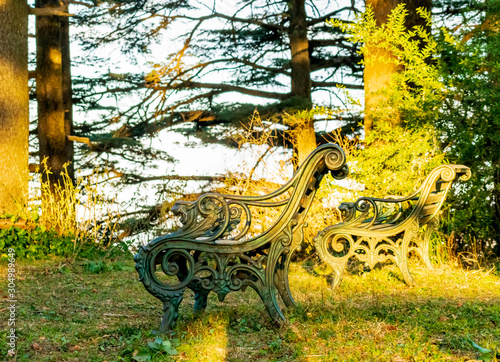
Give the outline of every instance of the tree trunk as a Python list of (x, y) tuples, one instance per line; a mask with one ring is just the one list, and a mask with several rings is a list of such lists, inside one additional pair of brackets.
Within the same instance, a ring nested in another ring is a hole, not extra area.
[[(372, 45), (368, 51), (369, 54), (376, 54), (376, 58), (368, 59), (365, 57), (364, 82), (365, 92), (365, 114), (364, 121), (365, 135), (368, 136), (377, 120), (375, 116), (377, 109), (388, 100), (382, 91), (389, 86), (392, 75), (401, 70), (392, 62), (383, 61), (382, 59), (389, 59), (393, 56), (389, 51), (382, 49), (377, 49), (376, 45)], [(431, 0), (424, 0), (420, 1), (414, 0), (409, 0), (405, 1), (399, 0), (366, 0), (366, 6), (372, 5), (377, 26), (385, 24), (389, 15), (396, 6), (402, 3), (406, 4), (408, 15), (406, 19), (406, 28), (410, 29), (417, 25), (425, 25), (425, 21), (417, 14), (416, 8), (423, 7), (430, 11), (431, 5)], [(400, 117), (395, 113), (390, 121), (395, 125), (402, 123)]]
[[(42, 168), (42, 182), (50, 182), (50, 188), (53, 195), (56, 185), (64, 185), (63, 180), (64, 165), (68, 161), (66, 155), (67, 142), (66, 138), (63, 93), (62, 53), (61, 48), (61, 22), (58, 16), (36, 16), (37, 53), (36, 92), (38, 107), (38, 132), (41, 162), (46, 159), (46, 169)], [(59, 0), (36, 0), (36, 8), (55, 7), (60, 7)]]
[[(310, 75), (311, 71), (309, 55), (309, 44), (307, 36), (307, 28), (306, 19), (305, 0), (292, 0), (287, 4), (289, 5), (290, 25), (288, 34), (290, 43), (291, 57), (291, 97), (295, 97), (299, 99), (305, 99), (310, 106), (312, 106), (311, 93), (311, 80)], [(292, 125), (291, 130), (294, 137), (296, 151), (298, 159), (299, 166), (305, 159), (316, 147), (316, 136), (314, 130), (314, 120), (310, 119), (298, 125)]]
[[(71, 76), (70, 36), (69, 25), (69, 17), (61, 17), (61, 38), (62, 72), (63, 103), (64, 111), (65, 135), (73, 135), (74, 131), (73, 120), (72, 83)], [(74, 143), (70, 141), (66, 141), (66, 160), (64, 161), (68, 163), (67, 169), (68, 175), (72, 183), (75, 184), (74, 165)], [(64, 4), (64, 12), (69, 13), (69, 4), (66, 0)]]
[(28, 195), (28, 145), (29, 123), (28, 58), (27, 38), (28, 32), (28, 9), (25, 2), (17, 0), (3, 0), (0, 4), (0, 214), (7, 213), (15, 213), (18, 206), (23, 207), (27, 201)]

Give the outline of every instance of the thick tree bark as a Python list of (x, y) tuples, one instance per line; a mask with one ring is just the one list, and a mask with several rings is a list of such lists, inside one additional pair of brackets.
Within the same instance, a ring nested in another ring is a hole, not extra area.
[[(66, 140), (64, 103), (63, 98), (63, 81), (61, 39), (61, 22), (58, 16), (36, 16), (37, 53), (36, 92), (38, 107), (38, 132), (40, 152), (40, 161), (47, 159), (46, 165), (47, 169), (42, 170), (42, 180), (50, 183), (52, 193), (56, 185), (63, 185), (64, 164), (68, 161), (66, 155), (67, 140)], [(36, 0), (36, 8), (55, 8), (60, 6), (59, 0)]]
[[(70, 25), (68, 17), (63, 17), (60, 19), (61, 23), (61, 47), (62, 69), (62, 79), (63, 99), (64, 113), (65, 135), (73, 135), (74, 131), (73, 118), (72, 86), (71, 73), (70, 39)], [(67, 171), (69, 177), (73, 184), (75, 183), (74, 166), (74, 143), (69, 140), (66, 144), (66, 150), (65, 154), (66, 158), (65, 162), (68, 162)], [(65, 12), (69, 12), (69, 2), (66, 0), (63, 7)]]
[(15, 213), (18, 206), (22, 206), (26, 203), (28, 196), (28, 146), (29, 124), (28, 59), (27, 39), (28, 35), (28, 9), (25, 2), (17, 0), (2, 0), (0, 4), (0, 214), (7, 213)]
[[(387, 88), (391, 79), (392, 75), (401, 70), (393, 63), (382, 60), (383, 58), (390, 59), (393, 55), (384, 49), (378, 49), (373, 44), (367, 53), (377, 55), (370, 59), (365, 58), (364, 80), (365, 90), (365, 116), (364, 121), (365, 133), (367, 137), (373, 128), (376, 110), (387, 100), (382, 91)], [(404, 3), (409, 13), (406, 19), (406, 27), (410, 29), (417, 25), (425, 25), (425, 21), (417, 14), (416, 9), (422, 6), (430, 11), (431, 5), (431, 0), (424, 0), (420, 1), (414, 0), (366, 0), (366, 6), (370, 5), (373, 9), (377, 26), (384, 24), (392, 11), (397, 5)], [(395, 125), (402, 122), (396, 113), (390, 122)]]
[[(311, 93), (311, 69), (309, 55), (309, 44), (307, 36), (307, 26), (306, 17), (305, 0), (292, 0), (287, 4), (289, 5), (290, 25), (288, 34), (290, 43), (291, 57), (291, 96), (304, 99), (312, 106)], [(300, 165), (305, 159), (316, 147), (316, 136), (314, 130), (314, 120), (310, 119), (300, 124), (291, 126), (292, 134), (294, 136), (297, 150), (298, 164)]]

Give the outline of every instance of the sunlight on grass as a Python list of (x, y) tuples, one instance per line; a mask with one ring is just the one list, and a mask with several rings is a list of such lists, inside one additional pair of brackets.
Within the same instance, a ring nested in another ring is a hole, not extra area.
[(181, 338), (196, 343), (184, 344), (176, 349), (182, 353), (180, 357), (187, 360), (198, 361), (202, 360), (207, 361), (215, 361), (224, 360), (227, 355), (228, 340), (227, 339), (227, 330), (228, 320), (227, 316), (209, 314), (199, 319), (195, 319), (187, 323), (179, 323), (183, 327), (178, 328)]
[[(224, 303), (219, 303), (215, 294), (210, 294), (207, 311), (195, 316), (192, 311), (194, 303), (192, 293), (187, 293), (180, 307), (180, 317), (173, 333), (162, 338), (171, 342), (176, 355), (163, 354), (153, 357), (153, 361), (238, 361), (259, 360), (300, 361), (332, 360), (431, 361), (479, 359), (480, 355), (471, 345), (467, 338), (486, 348), (500, 348), (500, 278), (487, 270), (467, 270), (445, 266), (429, 271), (417, 264), (409, 265), (416, 283), (414, 287), (405, 286), (398, 268), (390, 266), (368, 272), (347, 273), (338, 290), (331, 290), (326, 278), (315, 273), (314, 268), (291, 264), (290, 282), (298, 307), (286, 310), (287, 321), (278, 327), (272, 323), (258, 295), (252, 290), (229, 294)], [(21, 361), (40, 361), (59, 360), (78, 361), (129, 360), (156, 339), (162, 311), (158, 301), (143, 290), (137, 279), (131, 260), (108, 262), (99, 269), (89, 267), (89, 262), (78, 262), (68, 265), (63, 260), (20, 265), (18, 283), (20, 300), (18, 313), (19, 355)], [(0, 354), (5, 352), (5, 338), (1, 335)], [(0, 323), (2, 334), (6, 329), (3, 319)], [(0, 289), (4, 290), (3, 280)]]

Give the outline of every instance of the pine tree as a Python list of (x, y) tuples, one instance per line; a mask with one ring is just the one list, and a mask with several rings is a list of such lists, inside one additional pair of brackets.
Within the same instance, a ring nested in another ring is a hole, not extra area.
[(44, 182), (50, 182), (52, 193), (58, 185), (62, 186), (64, 182), (63, 174), (66, 166), (70, 163), (69, 172), (70, 178), (74, 178), (72, 144), (67, 138), (72, 127), (70, 64), (69, 49), (69, 25), (68, 20), (62, 20), (62, 16), (58, 15), (59, 10), (64, 17), (63, 10), (67, 10), (67, 5), (61, 9), (60, 0), (37, 0), (35, 4), (36, 9), (43, 12), (36, 16), (36, 37), (37, 41), (36, 56), (36, 97), (38, 112), (38, 125), (37, 130), (39, 142), (39, 155), (41, 164), (43, 168), (41, 173)]
[(28, 129), (29, 125), (28, 108), (28, 51), (27, 47), (28, 25), (28, 10), (25, 3), (15, 0), (5, 0), (0, 7), (0, 136), (0, 214), (6, 213), (14, 213), (18, 206), (22, 206), (27, 202), (28, 180)]
[[(105, 95), (122, 96), (131, 92), (143, 92), (142, 101), (113, 114), (113, 122), (121, 121), (123, 125), (113, 138), (134, 138), (185, 122), (195, 122), (199, 129), (218, 124), (238, 126), (246, 122), (256, 107), (263, 117), (282, 114), (310, 108), (320, 92), (326, 92), (333, 98), (338, 92), (338, 86), (356, 89), (363, 89), (356, 81), (362, 75), (357, 47), (346, 41), (342, 33), (324, 24), (326, 19), (336, 16), (348, 17), (357, 11), (355, 7), (333, 8), (330, 2), (297, 0), (272, 2), (265, 0), (242, 1), (229, 8), (224, 8), (216, 2), (213, 7), (206, 7), (198, 3), (185, 0), (162, 2), (150, 1), (107, 2), (80, 15), (81, 24), (87, 26), (101, 23), (104, 16), (112, 17), (110, 31), (94, 35), (87, 32), (81, 38), (88, 49), (101, 45), (119, 42), (124, 53), (135, 54), (148, 51), (152, 42), (164, 34), (172, 39), (174, 33), (179, 48), (169, 54), (161, 64), (156, 64), (145, 76), (140, 74), (108, 74), (100, 78), (94, 92), (84, 97), (85, 100), (97, 103), (97, 99)], [(314, 131), (313, 119), (305, 119), (300, 124), (286, 124), (296, 137), (299, 159), (303, 159), (320, 141)], [(244, 96), (255, 97), (253, 103), (239, 101)], [(350, 119), (350, 128), (356, 127), (360, 119)], [(226, 94), (234, 94), (235, 101), (228, 103)], [(175, 47), (175, 43), (169, 42), (168, 47)], [(348, 82), (340, 82), (344, 75)], [(103, 90), (103, 81), (108, 85)]]

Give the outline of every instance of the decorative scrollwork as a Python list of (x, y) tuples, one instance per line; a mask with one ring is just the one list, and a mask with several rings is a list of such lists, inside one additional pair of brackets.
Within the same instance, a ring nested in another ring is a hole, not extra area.
[[(344, 254), (348, 254), (349, 250), (352, 250), (353, 248), (354, 241), (350, 235), (346, 234), (337, 234), (332, 238), (330, 243), (331, 247), (336, 253), (340, 253), (345, 252)], [(344, 242), (341, 241), (343, 240)]]
[(325, 155), (325, 163), (329, 170), (337, 170), (341, 169), (344, 165), (346, 160), (344, 152), (339, 148), (333, 150)]
[(330, 173), (334, 179), (339, 180), (341, 180), (347, 177), (349, 173), (349, 170), (348, 165), (344, 165), (340, 170), (331, 170)]
[(456, 174), (455, 170), (453, 168), (449, 167), (445, 167), (442, 171), (440, 177), (445, 181), (451, 181), (455, 178)]
[(252, 221), (252, 215), (250, 210), (248, 206), (244, 203), (240, 201), (234, 200), (230, 200), (227, 205), (235, 205), (230, 208), (231, 212), (231, 220), (229, 226), (228, 231), (236, 230), (239, 225), (244, 218), (245, 224), (238, 234), (231, 239), (235, 240), (239, 240), (246, 235), (251, 225)]
[[(167, 290), (177, 290), (187, 286), (193, 277), (193, 271), (195, 267), (195, 263), (191, 254), (185, 250), (181, 249), (168, 249), (163, 256), (160, 254), (161, 262), (161, 269), (165, 275), (173, 277), (174, 276), (179, 277), (179, 283), (173, 284), (167, 284), (158, 279), (156, 273), (152, 273), (153, 280), (161, 287)], [(154, 265), (152, 265), (153, 269)]]

